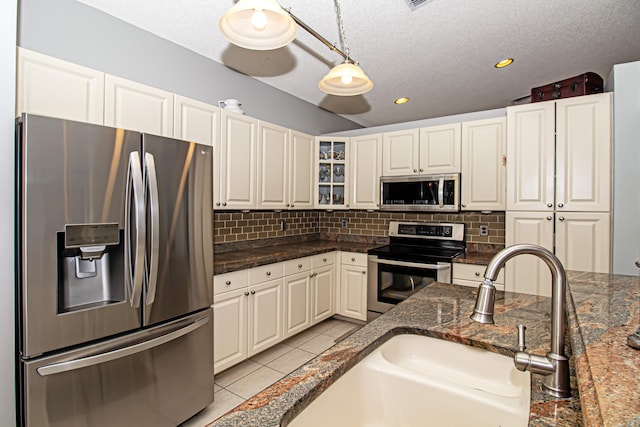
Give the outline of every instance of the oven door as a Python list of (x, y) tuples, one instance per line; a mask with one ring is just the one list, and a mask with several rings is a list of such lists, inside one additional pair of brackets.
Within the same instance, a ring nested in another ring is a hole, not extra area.
[(426, 286), (435, 281), (449, 283), (451, 282), (451, 262), (439, 262), (432, 264), (383, 259), (375, 255), (368, 255), (368, 310), (382, 313), (387, 311), (396, 304), (403, 301)]

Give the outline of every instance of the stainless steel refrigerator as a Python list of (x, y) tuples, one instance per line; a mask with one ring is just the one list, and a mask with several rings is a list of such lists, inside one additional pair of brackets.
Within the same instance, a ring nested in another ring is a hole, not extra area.
[(17, 248), (18, 378), (19, 424), (32, 427), (177, 426), (213, 401), (213, 332), (211, 315), (213, 267), (212, 218), (212, 147), (132, 131), (25, 114), (17, 120)]

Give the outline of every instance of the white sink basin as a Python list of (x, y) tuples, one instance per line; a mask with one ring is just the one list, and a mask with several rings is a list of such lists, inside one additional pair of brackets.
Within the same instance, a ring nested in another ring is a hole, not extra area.
[(530, 398), (530, 373), (516, 370), (512, 358), (469, 346), (433, 338), (415, 335), (399, 335), (391, 338), (336, 381), (294, 419), (289, 425), (295, 427), (346, 426), (389, 427), (434, 426), (515, 427), (528, 425)]

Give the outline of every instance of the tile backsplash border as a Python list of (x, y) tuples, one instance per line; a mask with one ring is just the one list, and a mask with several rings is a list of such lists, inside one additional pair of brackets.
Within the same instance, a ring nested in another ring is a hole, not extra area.
[[(366, 240), (375, 241), (388, 237), (388, 221), (449, 222), (465, 222), (465, 236), (467, 243), (504, 246), (505, 238), (505, 213), (501, 211), (487, 213), (477, 212), (439, 213), (389, 212), (356, 210), (340, 211), (304, 210), (306, 211), (258, 211), (244, 212), (236, 211), (214, 212), (214, 244), (217, 246), (228, 243), (248, 242), (269, 239), (287, 238), (292, 241), (304, 240), (318, 236), (329, 240), (362, 241)], [(480, 235), (480, 225), (488, 226), (488, 236)], [(346, 227), (342, 227), (344, 221), (346, 221)]]

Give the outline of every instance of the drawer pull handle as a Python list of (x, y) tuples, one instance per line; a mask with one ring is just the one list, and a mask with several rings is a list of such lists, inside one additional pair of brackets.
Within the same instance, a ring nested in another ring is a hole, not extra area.
[(355, 262), (356, 260), (355, 256), (354, 258), (353, 256), (351, 259), (352, 262)]
[(271, 274), (270, 270), (269, 272), (268, 270), (266, 273), (267, 276), (270, 276)]
[(366, 271), (362, 271), (363, 276), (365, 273), (366, 275)]
[(228, 286), (231, 285), (231, 281), (229, 280), (228, 280), (224, 283)]
[(304, 266), (302, 264), (298, 264), (298, 268), (302, 268)]
[(327, 258), (323, 258), (323, 262), (327, 262)]
[(480, 276), (480, 272), (475, 272), (475, 276), (478, 277)]

